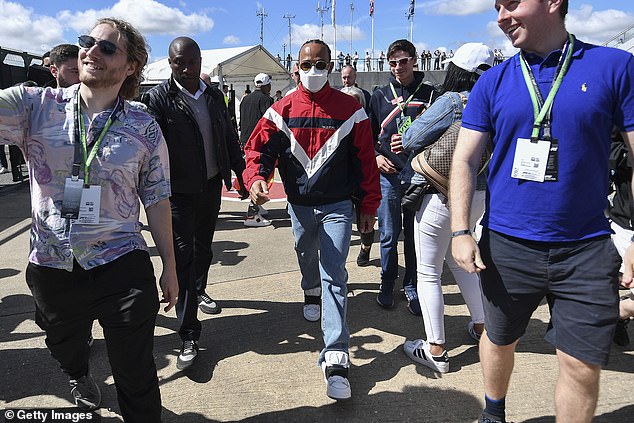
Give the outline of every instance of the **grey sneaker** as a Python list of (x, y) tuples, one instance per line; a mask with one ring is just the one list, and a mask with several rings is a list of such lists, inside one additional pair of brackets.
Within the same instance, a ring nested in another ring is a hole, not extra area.
[(204, 292), (197, 297), (198, 301), (199, 308), (203, 313), (210, 314), (219, 314), (222, 310), (219, 304), (205, 293)]
[(82, 410), (87, 411), (98, 409), (101, 402), (101, 393), (99, 388), (94, 381), (89, 372), (88, 374), (78, 379), (70, 379), (71, 394), (77, 407)]
[(311, 322), (315, 322), (320, 320), (321, 316), (321, 296), (306, 295), (305, 293), (304, 298), (303, 315), (306, 320)]
[(196, 340), (185, 340), (182, 345), (181, 351), (178, 357), (176, 366), (178, 370), (183, 370), (191, 366), (198, 354), (199, 347)]

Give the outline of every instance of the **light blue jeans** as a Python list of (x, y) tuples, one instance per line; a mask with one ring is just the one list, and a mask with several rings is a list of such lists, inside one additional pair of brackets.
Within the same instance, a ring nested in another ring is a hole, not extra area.
[(301, 206), (289, 203), (288, 211), (290, 215), (295, 242), (295, 248), (302, 277), (301, 285), (303, 290), (322, 288), (322, 302), (321, 325), (324, 343), (324, 348), (320, 353), (318, 364), (321, 365), (326, 351), (339, 351), (348, 352), (350, 336), (346, 320), (347, 306), (347, 285), (348, 275), (345, 265), (347, 259), (351, 238), (353, 208), (350, 200), (317, 206)]

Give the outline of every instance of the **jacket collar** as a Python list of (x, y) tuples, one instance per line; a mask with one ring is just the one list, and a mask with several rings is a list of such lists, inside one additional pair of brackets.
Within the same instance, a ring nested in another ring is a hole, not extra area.
[(318, 92), (314, 93), (308, 90), (300, 83), (297, 87), (297, 89), (301, 94), (301, 98), (309, 102), (312, 101), (318, 102), (325, 99), (329, 96), (332, 89), (327, 80), (325, 84)]

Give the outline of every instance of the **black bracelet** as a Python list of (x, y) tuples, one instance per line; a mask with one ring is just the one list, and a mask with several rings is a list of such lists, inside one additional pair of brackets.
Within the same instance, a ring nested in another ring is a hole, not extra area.
[(459, 231), (452, 232), (451, 237), (453, 238), (464, 235), (470, 235), (472, 230), (466, 229), (463, 230), (459, 230)]

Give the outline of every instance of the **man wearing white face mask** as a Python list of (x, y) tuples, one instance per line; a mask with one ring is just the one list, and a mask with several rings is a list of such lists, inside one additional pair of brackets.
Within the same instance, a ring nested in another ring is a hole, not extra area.
[(318, 363), (323, 369), (329, 397), (337, 400), (350, 399), (351, 390), (348, 378), (348, 359), (349, 333), (346, 321), (347, 297), (347, 273), (345, 266), (350, 243), (352, 226), (352, 195), (360, 199), (360, 217), (357, 223), (359, 231), (363, 233), (372, 230), (380, 197), (379, 174), (375, 159), (370, 123), (363, 108), (354, 98), (330, 87), (326, 79), (332, 67), (330, 49), (322, 40), (309, 40), (301, 46), (299, 58), (300, 83), (297, 90), (275, 103), (266, 112), (254, 130), (245, 147), (247, 167), (243, 175), (252, 200), (259, 205), (269, 200), (267, 180), (274, 170), (277, 161), (287, 195), (298, 260), (302, 276), (301, 284), (305, 294), (304, 317), (311, 322), (320, 319), (325, 347), (320, 354)]

